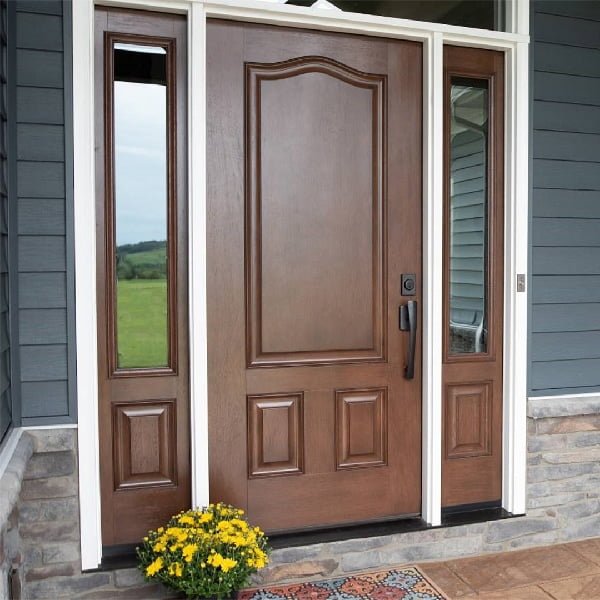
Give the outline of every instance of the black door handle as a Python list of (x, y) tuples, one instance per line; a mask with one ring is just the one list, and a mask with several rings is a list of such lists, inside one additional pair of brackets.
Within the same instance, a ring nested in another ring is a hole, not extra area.
[(405, 331), (409, 331), (409, 340), (407, 356), (407, 362), (404, 375), (405, 379), (414, 379), (414, 374), (415, 358), (417, 335), (417, 301), (408, 301), (406, 305), (400, 305), (400, 330)]

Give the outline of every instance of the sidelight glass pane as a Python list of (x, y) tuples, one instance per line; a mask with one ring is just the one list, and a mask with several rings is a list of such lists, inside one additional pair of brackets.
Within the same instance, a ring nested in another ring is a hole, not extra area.
[(449, 248), (450, 270), (449, 284), (450, 354), (487, 353), (488, 335), (488, 178), (488, 81), (453, 78), (451, 88), (450, 127), (450, 173)]
[(160, 367), (168, 366), (169, 349), (168, 298), (167, 286), (168, 210), (167, 166), (168, 160), (167, 133), (167, 100), (166, 49), (157, 47), (120, 43), (114, 49), (114, 193), (116, 284), (117, 367), (122, 369)]

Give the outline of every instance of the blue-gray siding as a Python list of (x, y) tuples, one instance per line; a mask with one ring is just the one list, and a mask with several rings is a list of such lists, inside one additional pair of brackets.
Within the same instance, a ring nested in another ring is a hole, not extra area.
[(72, 160), (70, 120), (70, 4), (59, 0), (17, 0), (16, 32), (17, 46), (17, 158), (18, 219), (19, 327), (22, 416), (23, 425), (74, 421), (73, 380), (75, 373), (72, 323), (73, 308), (71, 239), (72, 231)]
[(10, 350), (11, 346), (11, 314), (9, 310), (10, 305), (9, 254), (10, 241), (9, 236), (9, 143), (8, 134), (9, 130), (8, 113), (9, 79), (8, 14), (8, 5), (6, 0), (0, 0), (0, 442), (12, 424), (12, 402)]
[(531, 259), (530, 388), (533, 395), (600, 391), (600, 2), (538, 0), (533, 5), (532, 150), (532, 240)]

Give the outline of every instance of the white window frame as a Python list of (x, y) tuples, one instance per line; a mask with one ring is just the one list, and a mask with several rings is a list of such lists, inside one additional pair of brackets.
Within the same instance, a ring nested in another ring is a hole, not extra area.
[[(517, 274), (526, 274), (528, 245), (529, 35), (529, 0), (507, 0), (509, 33), (287, 5), (275, 1), (255, 0), (97, 0), (95, 4), (183, 13), (188, 17), (189, 205), (189, 269), (190, 377), (192, 444), (192, 499), (194, 506), (208, 503), (207, 319), (206, 298), (206, 122), (205, 37), (207, 17), (420, 41), (424, 47), (423, 242), (423, 370), (422, 517), (431, 526), (441, 525), (442, 349), (443, 201), (443, 48), (445, 44), (479, 47), (504, 51), (506, 56), (505, 127), (505, 251), (503, 470), (503, 508), (514, 514), (526, 513), (526, 456), (527, 292), (517, 292)], [(97, 569), (101, 560), (101, 542), (97, 349), (94, 123), (94, 0), (73, 1), (74, 218), (75, 230), (77, 381), (79, 426), (79, 474), (82, 569)]]

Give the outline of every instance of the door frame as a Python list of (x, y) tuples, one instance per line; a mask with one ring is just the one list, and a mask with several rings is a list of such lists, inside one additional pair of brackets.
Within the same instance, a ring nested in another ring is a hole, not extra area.
[(528, 258), (529, 135), (529, 0), (507, 2), (509, 33), (351, 13), (321, 8), (288, 6), (277, 0), (78, 0), (72, 3), (73, 51), (74, 222), (76, 322), (77, 394), (79, 439), (86, 442), (78, 444), (82, 570), (96, 569), (101, 561), (96, 289), (94, 119), (94, 5), (183, 13), (188, 18), (188, 110), (189, 302), (192, 505), (208, 504), (207, 316), (206, 295), (206, 102), (205, 47), (206, 18), (217, 18), (411, 40), (423, 42), (423, 329), (422, 518), (433, 527), (441, 524), (442, 361), (443, 191), (443, 44), (500, 50), (505, 52), (505, 173), (503, 443), (503, 508), (514, 514), (526, 513), (526, 420), (527, 386), (527, 292), (519, 279), (527, 280)]

